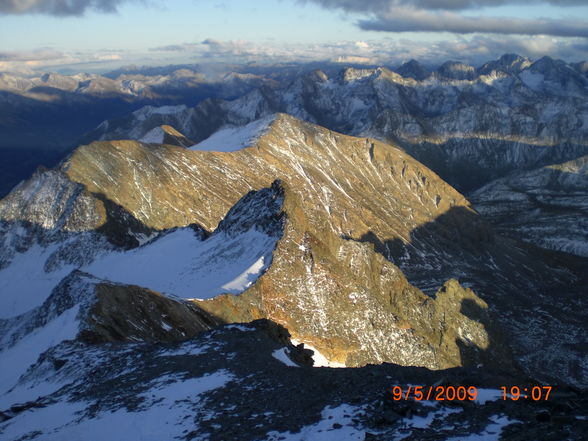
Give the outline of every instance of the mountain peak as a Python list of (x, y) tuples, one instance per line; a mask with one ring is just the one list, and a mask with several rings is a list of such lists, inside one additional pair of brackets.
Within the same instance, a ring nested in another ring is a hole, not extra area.
[(412, 78), (418, 81), (422, 81), (430, 75), (430, 71), (424, 67), (421, 63), (413, 59), (412, 59), (407, 62), (403, 64), (395, 70), (397, 73), (406, 78)]
[(361, 69), (351, 67), (344, 69), (341, 76), (343, 82), (350, 82), (364, 79), (370, 77), (377, 73), (378, 69), (369, 69), (363, 68)]
[(478, 69), (479, 74), (487, 75), (494, 71), (502, 72), (510, 74), (517, 73), (531, 65), (531, 61), (527, 58), (513, 53), (509, 53), (501, 56), (498, 60), (494, 60), (486, 63)]
[(473, 80), (475, 77), (475, 69), (473, 66), (457, 61), (447, 61), (440, 66), (437, 71), (441, 76), (449, 79), (460, 80)]

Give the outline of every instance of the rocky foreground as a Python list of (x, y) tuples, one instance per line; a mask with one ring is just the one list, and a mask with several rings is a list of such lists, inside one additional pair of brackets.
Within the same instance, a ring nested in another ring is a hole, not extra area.
[[(11, 392), (0, 399), (0, 429), (4, 439), (75, 440), (154, 440), (169, 439), (192, 440), (475, 440), (584, 440), (588, 434), (587, 399), (581, 391), (563, 387), (553, 389), (548, 400), (504, 400), (500, 386), (538, 387), (533, 381), (476, 368), (437, 371), (386, 364), (353, 369), (318, 368), (298, 366), (286, 355), (297, 350), (287, 346), (287, 331), (267, 321), (257, 321), (251, 325), (225, 326), (182, 343), (168, 344), (145, 343), (90, 345), (79, 342), (62, 343), (44, 354)], [(411, 386), (476, 387), (476, 399), (435, 401), (396, 400), (392, 390), (396, 385), (405, 392)], [(17, 395), (30, 400), (13, 404), (9, 399)], [(297, 354), (300, 361), (306, 354)]]

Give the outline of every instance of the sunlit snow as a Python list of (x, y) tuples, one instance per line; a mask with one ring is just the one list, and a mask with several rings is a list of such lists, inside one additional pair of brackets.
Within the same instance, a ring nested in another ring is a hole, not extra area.
[(291, 367), (298, 367), (298, 365), (293, 362), (289, 357), (286, 352), (286, 348), (281, 348), (274, 351), (273, 350), (272, 356), (283, 363), (284, 364)]
[(205, 140), (189, 148), (192, 150), (217, 151), (227, 152), (239, 150), (252, 145), (255, 140), (262, 136), (269, 126), (275, 120), (275, 114), (253, 122), (241, 127), (226, 127), (222, 128)]
[(205, 299), (224, 293), (239, 294), (250, 286), (269, 267), (276, 239), (256, 230), (250, 230), (234, 237), (222, 233), (214, 235), (206, 240), (200, 240), (190, 228), (176, 230), (139, 248), (124, 252), (114, 252), (97, 259), (83, 270), (98, 277), (121, 283), (139, 285), (156, 291), (181, 297)]

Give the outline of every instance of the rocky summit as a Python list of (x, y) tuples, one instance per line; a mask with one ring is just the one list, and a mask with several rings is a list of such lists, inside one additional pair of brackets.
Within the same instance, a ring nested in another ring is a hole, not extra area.
[[(561, 417), (575, 423), (582, 413), (545, 406), (520, 410), (491, 404), (500, 398), (500, 384), (554, 384), (570, 395), (558, 396), (564, 402), (582, 402), (575, 390), (588, 386), (585, 352), (585, 289), (588, 265), (584, 259), (543, 249), (497, 234), (460, 193), (400, 148), (371, 138), (346, 136), (281, 113), (219, 132), (197, 145), (172, 128), (160, 128), (142, 140), (99, 141), (79, 147), (54, 170), (39, 170), (0, 202), (0, 292), (2, 296), (0, 362), (9, 368), (0, 373), (0, 431), (10, 439), (62, 439), (122, 420), (145, 419), (152, 433), (184, 439), (278, 439), (293, 431), (354, 431), (365, 439), (392, 439), (401, 427), (437, 422), (421, 439), (438, 439), (436, 427), (463, 424), (476, 433), (496, 430), (543, 411), (543, 420)], [(433, 412), (420, 405), (391, 403), (385, 387), (413, 381), (431, 385), (475, 383), (489, 395), (464, 410), (442, 407)], [(287, 412), (286, 387), (309, 407), (299, 412)], [(342, 412), (351, 423), (322, 426), (332, 413)], [(243, 391), (257, 389), (273, 404), (265, 407)], [(50, 413), (61, 415), (43, 428), (37, 421)], [(355, 367), (359, 370), (314, 369), (310, 367)], [(230, 429), (218, 423), (221, 419), (236, 420)], [(368, 388), (364, 376), (380, 378)], [(576, 424), (569, 432), (574, 437), (583, 429)], [(153, 421), (165, 421), (173, 427), (166, 429)], [(386, 363), (382, 369), (366, 366)]]

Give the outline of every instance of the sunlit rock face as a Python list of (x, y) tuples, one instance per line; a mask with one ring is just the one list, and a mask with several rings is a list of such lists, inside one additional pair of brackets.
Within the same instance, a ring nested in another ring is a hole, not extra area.
[[(185, 150), (120, 141), (94, 144), (80, 148), (64, 166), (72, 179), (84, 184), (93, 192), (103, 193), (151, 228), (171, 228), (179, 225), (198, 224), (211, 231), (245, 190), (270, 186), (276, 177), (280, 183), (273, 184), (283, 195), (284, 234), (277, 244), (269, 269), (251, 288), (239, 297), (228, 295), (198, 303), (204, 308), (227, 322), (267, 317), (287, 327), (296, 340), (312, 345), (332, 362), (352, 366), (386, 361), (437, 368), (460, 365), (462, 361), (455, 339), (440, 346), (441, 312), (434, 300), (422, 312), (419, 304), (431, 300), (404, 278), (401, 271), (362, 239), (371, 235), (409, 237), (412, 230), (458, 204), (469, 210), (467, 201), (431, 172), (397, 149), (373, 140), (351, 138), (281, 115), (267, 121), (268, 127), (251, 147), (228, 154)], [(236, 218), (242, 222), (245, 214), (232, 212), (218, 226), (221, 231)], [(488, 337), (485, 330), (471, 344), (486, 350)], [(458, 309), (446, 312), (448, 316), (459, 315)], [(138, 169), (136, 163), (145, 164)]]
[[(437, 369), (462, 365), (511, 366), (511, 349), (516, 359), (525, 358), (525, 369), (538, 375), (570, 374), (566, 367), (557, 364), (556, 357), (577, 357), (573, 346), (561, 345), (562, 332), (550, 334), (549, 327), (580, 337), (584, 324), (574, 313), (582, 299), (555, 298), (553, 293), (572, 278), (580, 279), (583, 270), (548, 255), (536, 257), (536, 250), (495, 235), (472, 208), (467, 200), (438, 176), (398, 148), (373, 139), (348, 137), (285, 115), (263, 119), (265, 127), (243, 128), (250, 146), (235, 150), (227, 146), (222, 152), (130, 141), (101, 141), (78, 148), (59, 168), (64, 180), (80, 187), (91, 200), (101, 201), (107, 214), (103, 225), (83, 233), (106, 239), (82, 262), (59, 259), (60, 254), (33, 241), (27, 252), (53, 256), (54, 279), (38, 276), (39, 286), (47, 291), (71, 271), (79, 268), (104, 280), (144, 287), (171, 297), (189, 299), (217, 321), (244, 322), (265, 317), (287, 328), (293, 339), (315, 349), (329, 364), (351, 366), (388, 362)], [(546, 333), (528, 332), (538, 317), (521, 313), (536, 304), (548, 313)], [(554, 350), (554, 360), (546, 363), (538, 341)], [(27, 215), (4, 220), (8, 232), (18, 222), (27, 221)], [(12, 195), (11, 204), (25, 204), (25, 199)], [(26, 304), (15, 302), (15, 309), (26, 310)], [(231, 274), (230, 280), (220, 280), (218, 274)], [(129, 300), (140, 291), (127, 291)], [(582, 382), (582, 371), (572, 381)], [(230, 139), (239, 141), (238, 129)], [(48, 191), (47, 202), (56, 196)]]

